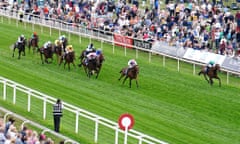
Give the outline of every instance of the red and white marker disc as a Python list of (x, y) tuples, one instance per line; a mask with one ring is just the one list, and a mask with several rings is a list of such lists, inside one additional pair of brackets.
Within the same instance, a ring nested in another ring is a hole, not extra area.
[(134, 119), (132, 115), (128, 114), (122, 114), (119, 118), (118, 122), (119, 126), (122, 130), (125, 130), (125, 128), (128, 128), (128, 130), (132, 128), (134, 124)]

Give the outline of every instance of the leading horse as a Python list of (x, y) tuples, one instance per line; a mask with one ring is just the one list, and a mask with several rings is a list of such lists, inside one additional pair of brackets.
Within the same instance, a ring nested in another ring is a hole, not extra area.
[(201, 71), (197, 74), (199, 75), (203, 74), (204, 76), (204, 77), (209, 84), (210, 82), (210, 85), (213, 85), (213, 78), (220, 80), (219, 81), (219, 85), (221, 88), (221, 80), (218, 76), (217, 73), (220, 69), (220, 65), (218, 64), (216, 64), (216, 65), (210, 68), (209, 68), (208, 72), (206, 71), (207, 67), (206, 66), (202, 66)]
[(20, 43), (16, 42), (13, 46), (13, 52), (12, 57), (14, 57), (15, 49), (18, 49), (18, 59), (22, 58), (21, 57), (21, 54), (22, 52), (24, 57), (25, 55), (25, 46), (27, 42), (25, 38), (23, 41), (23, 43)]
[(136, 86), (139, 87), (138, 82), (139, 67), (138, 65), (134, 66), (133, 68), (129, 68), (129, 71), (128, 69), (127, 71), (128, 67), (122, 68), (120, 72), (120, 75), (121, 73), (119, 80), (118, 78), (119, 82), (125, 75), (125, 77), (123, 81), (122, 84), (124, 84), (127, 78), (128, 79), (129, 77), (129, 86), (131, 89), (131, 82), (134, 78), (136, 81)]

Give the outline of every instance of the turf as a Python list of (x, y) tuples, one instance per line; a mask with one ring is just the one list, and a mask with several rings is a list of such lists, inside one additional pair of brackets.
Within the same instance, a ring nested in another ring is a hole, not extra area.
[[(212, 87), (202, 77), (192, 74), (192, 65), (182, 62), (180, 64), (180, 72), (177, 72), (177, 60), (166, 59), (166, 66), (161, 65), (163, 64), (162, 56), (156, 55), (151, 55), (151, 62), (149, 62), (149, 53), (145, 52), (138, 52), (138, 56), (137, 60), (140, 67), (139, 82), (140, 87), (136, 88), (134, 80), (131, 88), (128, 87), (128, 81), (123, 85), (118, 81), (120, 69), (125, 66), (128, 60), (136, 57), (136, 51), (127, 49), (125, 54), (124, 48), (118, 47), (113, 47), (107, 43), (103, 42), (103, 51), (106, 59), (98, 79), (88, 79), (82, 68), (76, 67), (75, 70), (72, 66), (70, 71), (58, 66), (56, 60), (51, 64), (41, 64), (40, 55), (27, 52), (27, 55), (19, 60), (16, 57), (12, 58), (12, 51), (10, 47), (16, 40), (19, 35), (23, 33), (25, 36), (30, 37), (32, 31), (32, 25), (27, 25), (26, 27), (22, 24), (16, 25), (16, 21), (3, 18), (3, 23), (0, 23), (0, 75), (7, 78), (54, 97), (63, 99), (63, 101), (87, 110), (94, 113), (116, 122), (122, 113), (129, 113), (133, 115), (135, 120), (134, 129), (149, 135), (170, 143), (183, 144), (189, 143), (200, 144), (204, 143), (213, 144), (222, 144), (226, 143), (237, 144), (240, 142), (239, 132), (240, 134), (240, 109), (239, 78), (235, 76), (230, 76), (230, 84), (226, 85), (226, 75), (222, 72), (220, 75), (223, 85), (219, 88), (216, 80)], [(31, 119), (52, 128), (51, 106), (47, 105), (49, 109), (46, 120), (42, 120), (41, 105), (38, 100), (33, 100), (35, 104), (32, 107), (30, 115), (26, 111), (26, 97), (23, 93), (19, 92), (16, 106), (11, 105), (11, 96), (9, 96), (7, 101), (0, 100), (2, 105)], [(63, 118), (62, 131), (68, 136), (85, 143), (93, 143), (94, 127), (94, 123), (82, 118), (80, 123), (79, 134), (74, 134), (74, 115), (66, 113)], [(52, 36), (49, 35), (49, 29), (44, 27), (34, 26), (34, 31), (37, 31), (40, 36), (40, 45), (49, 40), (53, 41), (58, 38), (58, 31), (53, 31)], [(77, 55), (88, 45), (90, 39), (81, 37), (81, 44), (78, 36), (71, 35), (70, 44), (72, 44)], [(114, 137), (114, 131), (100, 126), (102, 132), (99, 137), (99, 143), (113, 143)], [(94, 41), (95, 47), (102, 47), (100, 42)], [(128, 143), (138, 143), (131, 139)], [(63, 34), (69, 36), (68, 32)], [(75, 63), (79, 63), (78, 58)], [(199, 66), (196, 71), (200, 70)]]

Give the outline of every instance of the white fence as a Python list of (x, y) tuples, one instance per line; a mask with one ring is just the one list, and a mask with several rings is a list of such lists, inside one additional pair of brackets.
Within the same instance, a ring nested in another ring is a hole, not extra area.
[[(49, 109), (47, 109), (47, 104), (54, 104), (56, 101), (56, 99), (43, 93), (37, 91), (15, 82), (10, 80), (3, 77), (0, 77), (0, 84), (1, 82), (3, 88), (2, 92), (3, 100), (7, 101), (7, 97), (8, 95), (10, 98), (9, 92), (7, 96), (7, 91), (8, 87), (12, 89), (12, 103), (16, 105), (16, 99), (18, 98), (17, 91), (20, 91), (26, 94), (27, 94), (27, 111), (30, 112), (31, 110), (32, 104), (33, 106), (32, 99), (34, 98), (38, 99), (42, 101), (43, 105), (42, 114), (43, 112), (42, 118), (46, 120), (46, 114)], [(75, 115), (75, 133), (78, 133), (79, 127), (79, 121), (80, 117), (83, 117), (95, 123), (94, 140), (95, 143), (98, 143), (98, 139), (99, 127), (100, 124), (106, 127), (115, 131), (115, 139), (112, 143), (116, 144), (120, 143), (118, 141), (119, 137), (119, 133), (125, 134), (125, 131), (121, 130), (118, 125), (118, 123), (114, 122), (102, 117), (92, 113), (85, 110), (72, 105), (68, 103), (63, 102), (64, 107), (64, 111), (67, 111)], [(132, 129), (130, 129), (127, 134), (127, 137), (131, 137), (137, 140), (139, 144), (145, 143), (150, 144), (168, 144), (165, 142), (157, 139), (137, 131)], [(65, 127), (67, 127), (66, 124)]]
[(6, 109), (2, 107), (0, 107), (0, 111), (3, 112), (4, 112), (4, 121), (6, 124), (7, 120), (8, 115), (9, 116), (13, 116), (13, 117), (18, 119), (22, 121), (21, 127), (22, 129), (25, 124), (29, 124), (33, 126), (42, 130), (41, 134), (43, 134), (47, 132), (53, 134), (55, 136), (60, 138), (64, 140), (64, 143), (81, 144), (61, 134), (54, 132), (54, 131), (47, 128), (34, 122), (27, 119), (22, 116), (21, 116)]

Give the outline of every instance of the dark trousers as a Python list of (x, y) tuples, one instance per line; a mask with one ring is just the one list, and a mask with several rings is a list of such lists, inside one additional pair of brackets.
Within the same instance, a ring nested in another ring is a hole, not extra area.
[(55, 132), (59, 132), (60, 127), (60, 123), (61, 117), (62, 116), (56, 115), (54, 117), (54, 130)]

